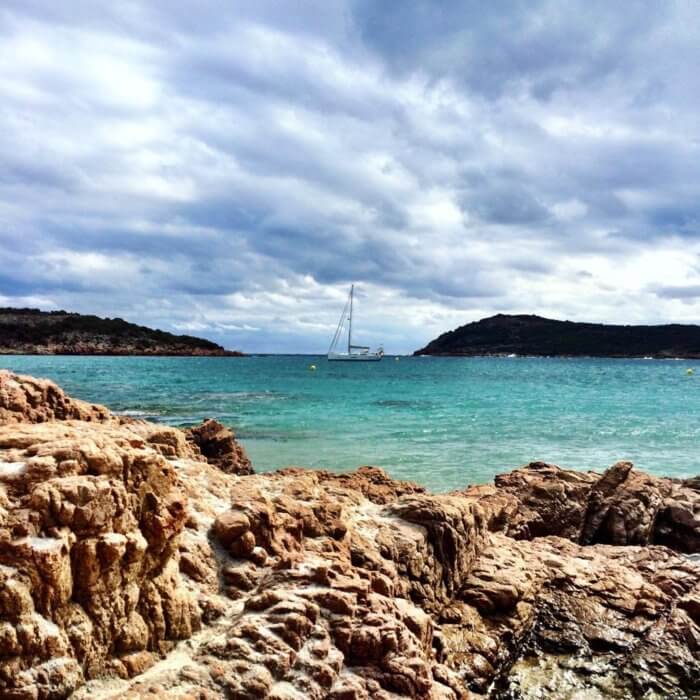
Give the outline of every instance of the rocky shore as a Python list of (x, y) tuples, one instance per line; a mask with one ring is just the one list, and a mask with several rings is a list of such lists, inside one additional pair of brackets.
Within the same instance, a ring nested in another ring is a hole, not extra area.
[(438, 496), (367, 466), (347, 475), (294, 468), (257, 475), (231, 431), (212, 420), (186, 431), (112, 415), (107, 409), (72, 399), (50, 382), (0, 371), (0, 699), (116, 698), (340, 700), (380, 699), (700, 698), (700, 563), (692, 556), (700, 554), (700, 477), (684, 481), (652, 477), (621, 461), (600, 474), (569, 471), (539, 462), (497, 477), (494, 483)]

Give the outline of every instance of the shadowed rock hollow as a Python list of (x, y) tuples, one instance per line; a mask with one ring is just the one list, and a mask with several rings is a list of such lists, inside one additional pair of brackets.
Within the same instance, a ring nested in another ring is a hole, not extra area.
[(106, 409), (69, 399), (52, 383), (0, 372), (0, 698), (175, 698), (378, 699), (700, 697), (700, 567), (688, 556), (700, 552), (700, 496), (696, 479), (684, 482), (648, 476), (621, 462), (601, 474), (572, 472), (538, 462), (496, 478), (496, 483), (433, 496), (416, 484), (394, 481), (379, 469), (366, 467), (345, 475), (292, 468), (269, 474), (251, 474), (249, 461), (229, 430), (211, 422), (189, 432), (112, 416)]

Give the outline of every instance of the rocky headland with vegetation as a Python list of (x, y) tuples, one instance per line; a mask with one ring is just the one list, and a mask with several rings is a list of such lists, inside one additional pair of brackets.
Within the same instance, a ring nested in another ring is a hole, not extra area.
[(240, 352), (227, 350), (212, 341), (187, 335), (179, 335), (134, 324), (119, 318), (106, 318), (63, 311), (44, 312), (37, 309), (0, 308), (0, 354), (111, 355), (221, 356), (241, 356)]
[(686, 481), (653, 477), (622, 461), (601, 473), (568, 471), (539, 461), (496, 477), (495, 482), (444, 494), (429, 494), (420, 485), (394, 480), (379, 468), (363, 467), (345, 474), (294, 468), (256, 474), (230, 429), (212, 420), (187, 431), (114, 415), (107, 409), (71, 398), (53, 383), (0, 370), (0, 697), (9, 699), (116, 698), (331, 700), (600, 698), (699, 698), (700, 686), (700, 476)]
[(517, 356), (641, 358), (679, 358), (700, 359), (700, 326), (676, 324), (658, 325), (614, 325), (553, 320), (534, 315), (515, 315), (497, 314), (444, 333), (413, 355), (463, 356)]

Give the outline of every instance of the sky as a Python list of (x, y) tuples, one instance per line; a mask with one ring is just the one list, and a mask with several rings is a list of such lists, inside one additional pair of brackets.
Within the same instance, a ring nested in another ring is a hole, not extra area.
[(626, 323), (700, 322), (700, 4), (693, 0), (603, 1), (329, 0), (180, 1), (4, 0), (0, 6), (0, 304), (93, 313), (203, 337), (250, 352), (326, 352), (351, 283), (357, 284), (356, 340), (408, 353), (448, 329), (496, 313), (535, 313), (561, 319)]

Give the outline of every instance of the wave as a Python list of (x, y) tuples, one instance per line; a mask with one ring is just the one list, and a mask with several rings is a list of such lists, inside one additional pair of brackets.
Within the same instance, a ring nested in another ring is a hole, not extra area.
[(161, 411), (156, 410), (128, 409), (123, 410), (116, 410), (112, 411), (115, 415), (128, 417), (139, 418), (153, 418), (164, 415)]

